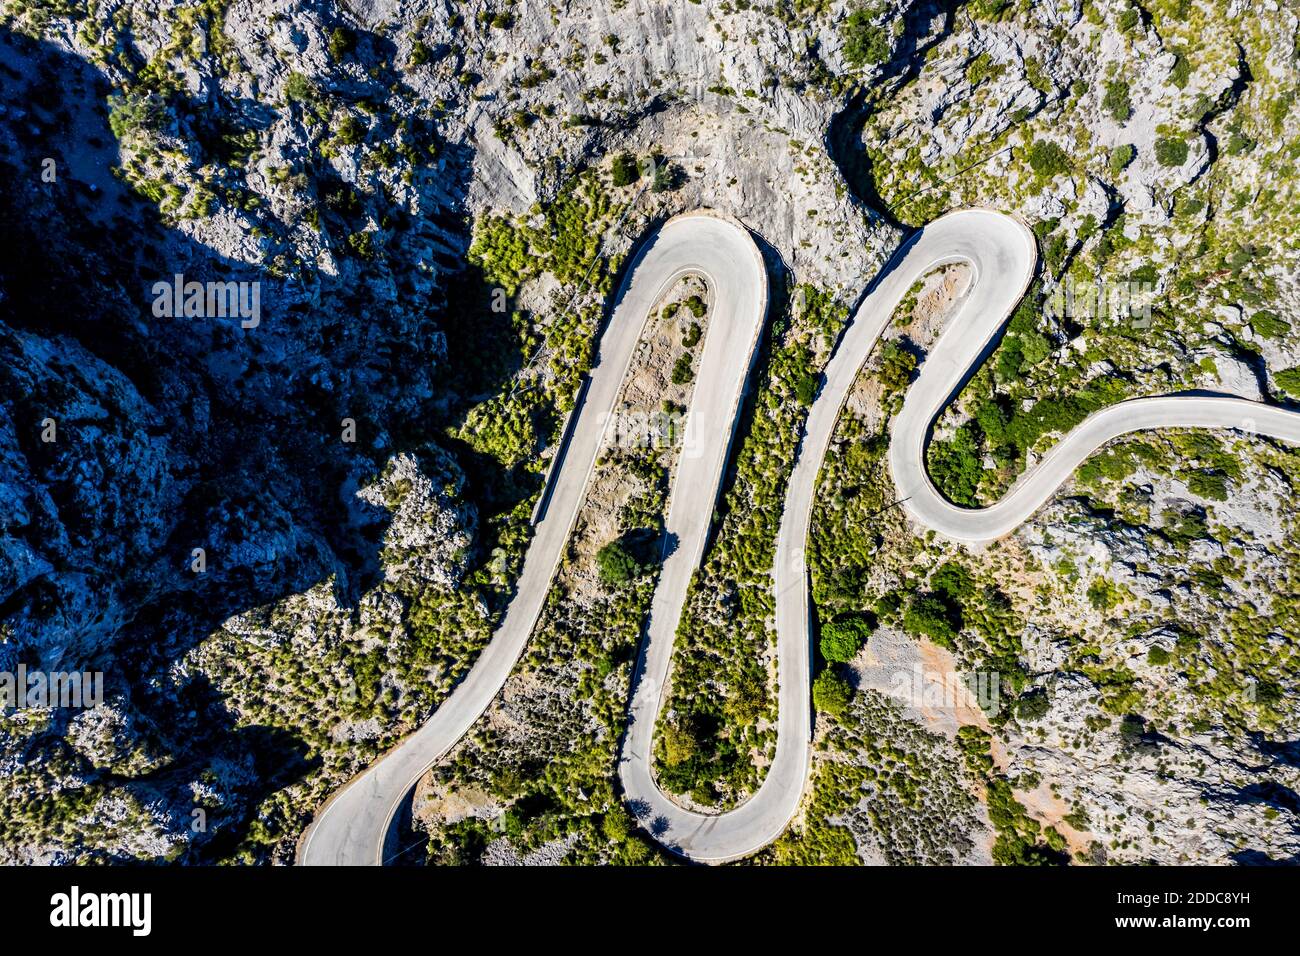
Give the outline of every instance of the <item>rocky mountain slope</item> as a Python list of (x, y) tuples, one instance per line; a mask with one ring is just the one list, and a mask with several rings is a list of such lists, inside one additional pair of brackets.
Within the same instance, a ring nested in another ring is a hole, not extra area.
[[(771, 742), (770, 602), (764, 597), (773, 513), (803, 409), (850, 307), (906, 230), (958, 205), (985, 204), (1022, 214), (1040, 237), (1044, 273), (1006, 339), (939, 424), (932, 470), (954, 501), (988, 500), (1093, 403), (1175, 388), (1224, 388), (1283, 403), (1300, 396), (1294, 249), (1297, 72), (1294, 13), (1267, 0), (947, 4), (780, 0), (770, 3), (205, 0), (201, 3), (4, 0), (0, 42), (0, 150), (11, 189), (0, 200), (0, 669), (103, 670), (107, 700), (93, 711), (23, 710), (0, 717), (0, 852), (6, 860), (290, 861), (297, 837), (328, 792), (434, 708), (488, 637), (527, 542), (527, 517), (622, 261), (656, 221), (701, 205), (735, 214), (760, 237), (778, 295), (715, 539), (687, 613), (660, 763), (686, 802), (723, 806), (753, 790)], [(933, 302), (867, 370), (827, 469), (814, 568), (820, 619), (862, 619), (870, 636), (858, 655), (827, 665), (857, 688), (853, 704), (819, 717), (825, 744), (807, 814), (768, 859), (1288, 861), (1300, 854), (1295, 787), (1293, 452), (1252, 437), (1159, 436), (1118, 445), (990, 557), (915, 536), (889, 504), (878, 441), (943, 309)], [(642, 861), (658, 857), (620, 808), (612, 762), (645, 585), (592, 580), (588, 545), (655, 526), (661, 466), (621, 463), (643, 495), (578, 543), (534, 650), (476, 733), (425, 782), (414, 816), (423, 859)], [(1002, 677), (1003, 709), (945, 715), (884, 692), (910, 663)], [(259, 282), (258, 318), (156, 315), (152, 287), (179, 274), (187, 281)], [(1148, 310), (1120, 315), (1053, 311), (1052, 289), (1101, 282), (1138, 289)], [(947, 816), (923, 834), (904, 817), (928, 793)]]

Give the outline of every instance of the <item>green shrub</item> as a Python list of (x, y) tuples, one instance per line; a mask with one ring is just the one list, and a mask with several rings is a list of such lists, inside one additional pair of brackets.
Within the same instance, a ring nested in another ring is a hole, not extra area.
[(350, 250), (359, 258), (365, 260), (372, 260), (376, 253), (374, 234), (368, 231), (358, 231), (349, 235), (347, 241)]
[(1166, 509), (1162, 514), (1163, 526), (1160, 530), (1163, 537), (1180, 550), (1185, 550), (1193, 541), (1202, 540), (1208, 536), (1208, 526), (1203, 515), (1195, 513), (1181, 513), (1172, 509)]
[(1257, 703), (1267, 707), (1276, 707), (1285, 699), (1286, 695), (1282, 688), (1275, 682), (1266, 680), (1257, 682), (1255, 686), (1255, 699)]
[(966, 5), (977, 19), (988, 20), (997, 20), (1011, 5), (1011, 0), (972, 0)]
[(287, 101), (292, 102), (311, 103), (317, 98), (318, 92), (313, 82), (303, 74), (295, 71), (290, 73), (286, 81), (284, 94)]
[(873, 607), (878, 618), (883, 618), (891, 616), (901, 608), (903, 603), (903, 596), (899, 591), (895, 590), (885, 593), (875, 601)]
[(336, 61), (340, 60), (355, 49), (356, 41), (354, 34), (349, 30), (341, 26), (335, 28), (330, 35), (329, 50), (332, 60)]
[(408, 68), (414, 68), (425, 64), (431, 59), (432, 53), (430, 49), (423, 41), (416, 39), (412, 43), (407, 59), (407, 64)]
[(938, 568), (931, 577), (930, 585), (933, 590), (957, 605), (966, 604), (974, 594), (974, 580), (967, 568), (950, 560)]
[(1170, 80), (1173, 85), (1180, 89), (1185, 88), (1191, 76), (1191, 67), (1190, 62), (1183, 53), (1178, 52), (1170, 76)]
[(852, 699), (853, 691), (848, 682), (830, 669), (826, 669), (821, 672), (813, 682), (812, 690), (814, 705), (817, 710), (831, 715), (837, 716), (845, 711)]
[(976, 413), (976, 421), (986, 438), (996, 446), (1004, 443), (1005, 439), (1007, 426), (1010, 420), (1010, 414), (1001, 402), (996, 399), (990, 398), (979, 407)]
[(1132, 162), (1136, 155), (1136, 147), (1131, 144), (1121, 144), (1112, 149), (1109, 159), (1109, 167), (1113, 176), (1117, 176)]
[(877, 12), (859, 9), (852, 12), (843, 23), (841, 31), (844, 41), (844, 58), (852, 66), (877, 65), (887, 61), (891, 53), (891, 45), (888, 34), (883, 27), (875, 25), (871, 22)]
[(800, 403), (810, 407), (815, 399), (819, 383), (818, 376), (809, 371), (803, 371), (795, 382), (795, 396)]
[(1154, 645), (1149, 650), (1146, 659), (1148, 663), (1155, 665), (1164, 665), (1168, 663), (1171, 658), (1170, 652), (1166, 649), (1158, 645)]
[(1123, 742), (1129, 746), (1136, 745), (1147, 732), (1146, 720), (1138, 714), (1128, 714), (1120, 721), (1120, 735)]
[(1155, 155), (1157, 162), (1166, 167), (1181, 167), (1186, 161), (1189, 154), (1189, 146), (1185, 140), (1178, 138), (1161, 138), (1156, 140), (1155, 149)]
[(1228, 497), (1228, 487), (1226, 475), (1212, 470), (1199, 470), (1191, 474), (1188, 479), (1188, 487), (1193, 493), (1205, 498), (1220, 501), (1226, 501)]
[(1282, 339), (1291, 329), (1291, 325), (1271, 310), (1262, 310), (1255, 313), (1250, 320), (1250, 326), (1255, 333), (1265, 338), (1272, 339)]
[(871, 628), (868, 621), (859, 614), (836, 618), (822, 625), (819, 646), (822, 655), (825, 660), (832, 663), (840, 663), (852, 660), (859, 652), (871, 634)]
[(609, 842), (616, 845), (623, 843), (632, 832), (632, 827), (627, 815), (618, 807), (605, 814), (601, 822), (602, 833)]
[(1102, 109), (1118, 122), (1122, 123), (1127, 121), (1131, 116), (1132, 112), (1129, 83), (1121, 79), (1108, 82), (1102, 103)]
[(696, 755), (698, 748), (694, 735), (685, 727), (677, 723), (667, 723), (662, 730), (665, 761), (669, 766), (679, 766), (688, 762)]
[(1226, 152), (1230, 155), (1235, 156), (1250, 152), (1257, 145), (1255, 140), (1239, 130), (1233, 130), (1230, 134), (1226, 147)]
[(679, 169), (659, 156), (655, 162), (653, 174), (652, 192), (659, 193), (674, 190), (680, 183)]
[(1122, 600), (1123, 596), (1118, 587), (1105, 578), (1098, 578), (1088, 588), (1086, 594), (1090, 604), (1097, 610), (1107, 611), (1118, 605)]
[(1294, 397), (1300, 398), (1300, 367), (1294, 367), (1274, 373), (1274, 379), (1277, 386)]
[(973, 88), (986, 79), (996, 77), (1002, 73), (1003, 66), (993, 61), (991, 55), (986, 51), (977, 56), (967, 67), (966, 78)]
[(676, 361), (672, 369), (671, 378), (674, 385), (686, 385), (694, 379), (693, 360), (691, 353), (683, 353)]
[(336, 137), (346, 145), (355, 146), (363, 142), (366, 134), (366, 126), (356, 117), (349, 113), (344, 115), (340, 121), (336, 130)]
[(120, 141), (137, 130), (153, 131), (160, 128), (167, 116), (166, 105), (157, 94), (132, 92), (124, 95), (114, 95), (109, 97), (109, 124), (114, 136)]
[(1017, 699), (1015, 706), (1016, 715), (1019, 720), (1028, 721), (1038, 720), (1045, 716), (1050, 710), (1051, 703), (1050, 698), (1045, 690), (1039, 689), (1023, 695)]
[(903, 631), (913, 636), (923, 636), (940, 646), (951, 649), (955, 647), (956, 630), (950, 618), (949, 608), (935, 596), (917, 596), (903, 616)]
[(625, 585), (641, 575), (643, 570), (639, 562), (621, 542), (616, 540), (609, 543), (600, 549), (597, 554), (597, 563), (600, 579), (607, 585), (617, 587)]
[(888, 395), (906, 388), (917, 365), (917, 358), (896, 340), (890, 339), (881, 346), (881, 356), (882, 368), (880, 378), (881, 388)]
[(1037, 175), (1043, 178), (1050, 178), (1069, 171), (1070, 167), (1068, 156), (1060, 146), (1048, 140), (1035, 140), (1028, 149), (1028, 161), (1031, 168)]
[(613, 185), (617, 187), (625, 187), (637, 181), (640, 177), (641, 171), (634, 156), (627, 151), (616, 154), (612, 162), (611, 171)]
[(976, 492), (983, 471), (978, 440), (971, 422), (966, 422), (956, 430), (951, 440), (932, 442), (929, 452), (929, 469), (933, 480), (940, 491), (954, 503), (972, 506), (977, 505)]

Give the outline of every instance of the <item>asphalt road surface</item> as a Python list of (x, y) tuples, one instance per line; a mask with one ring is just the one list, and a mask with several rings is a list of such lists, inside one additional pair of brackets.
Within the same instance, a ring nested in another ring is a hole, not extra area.
[[(741, 394), (766, 313), (768, 281), (760, 253), (748, 233), (736, 222), (704, 213), (672, 218), (640, 249), (623, 282), (587, 382), (571, 416), (569, 432), (553, 464), (515, 594), (495, 634), (465, 678), (423, 726), (330, 798), (299, 843), (300, 864), (379, 864), (392, 819), (420, 776), (461, 738), (492, 701), (522, 653), (539, 616), (585, 494), (596, 458), (614, 418), (615, 402), (652, 307), (686, 274), (701, 275), (709, 285), (714, 305), (705, 336), (694, 396), (685, 430), (687, 438), (674, 487), (668, 527), (679, 539), (661, 574), (659, 592), (681, 593), (672, 614), (678, 614), (692, 568), (698, 564)], [(655, 596), (661, 622), (667, 613)]]
[(748, 232), (730, 220), (703, 213), (673, 218), (643, 247), (625, 279), (589, 381), (571, 420), (571, 431), (557, 458), (518, 586), (501, 626), (466, 678), (423, 727), (331, 798), (305, 835), (298, 854), (300, 863), (378, 863), (392, 817), (421, 774), (452, 747), (493, 700), (531, 635), (580, 506), (622, 383), (647, 317), (662, 295), (684, 274), (703, 276), (714, 301), (666, 521), (666, 554), (637, 667), (619, 770), (628, 804), (651, 835), (673, 851), (698, 862), (719, 863), (750, 855), (779, 836), (797, 810), (807, 780), (811, 737), (811, 626), (805, 550), (818, 475), (845, 398), (904, 296), (917, 280), (945, 264), (966, 263), (973, 276), (938, 342), (926, 358), (891, 428), (890, 466), (902, 505), (917, 523), (952, 538), (976, 543), (1004, 536), (1032, 515), (1092, 452), (1125, 432), (1162, 427), (1234, 428), (1300, 443), (1300, 414), (1239, 398), (1217, 395), (1180, 395), (1127, 401), (1095, 413), (1062, 439), (995, 504), (979, 510), (955, 506), (936, 491), (925, 469), (925, 452), (934, 420), (985, 356), (1033, 277), (1037, 257), (1033, 236), (1020, 221), (991, 211), (969, 210), (945, 215), (914, 235), (889, 262), (853, 316), (827, 367), (802, 436), (783, 508), (774, 565), (779, 691), (778, 735), (774, 758), (758, 791), (740, 807), (714, 816), (684, 810), (662, 793), (652, 777), (653, 729), (668, 680), (675, 633), (692, 574), (699, 567), (738, 411), (767, 309), (767, 278), (761, 257)]

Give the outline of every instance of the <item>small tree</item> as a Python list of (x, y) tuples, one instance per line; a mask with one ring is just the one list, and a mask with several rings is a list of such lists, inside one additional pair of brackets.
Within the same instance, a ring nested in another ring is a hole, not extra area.
[(845, 42), (843, 48), (845, 60), (852, 66), (876, 65), (887, 61), (891, 53), (891, 46), (888, 34), (885, 29), (872, 23), (873, 15), (871, 11), (859, 9), (851, 13), (845, 21), (841, 31)]
[(871, 629), (867, 621), (858, 614), (834, 619), (825, 623), (821, 629), (819, 648), (824, 659), (831, 663), (846, 662), (854, 658), (870, 636)]
[(625, 585), (640, 575), (642, 571), (640, 564), (626, 547), (619, 541), (613, 541), (601, 548), (597, 555), (597, 562), (600, 578), (607, 585), (618, 587)]
[(1028, 161), (1031, 168), (1039, 177), (1050, 178), (1069, 171), (1070, 167), (1068, 156), (1060, 146), (1048, 140), (1035, 140), (1028, 149)]
[(611, 170), (613, 186), (624, 187), (637, 181), (640, 177), (641, 171), (634, 156), (629, 152), (624, 151), (614, 157)]
[(1136, 147), (1131, 144), (1122, 144), (1113, 148), (1110, 154), (1109, 161), (1110, 170), (1113, 176), (1117, 176), (1132, 162), (1136, 155)]
[(355, 49), (356, 42), (354, 34), (349, 30), (341, 26), (335, 28), (330, 35), (329, 50), (332, 60), (338, 61)]
[(853, 696), (853, 691), (848, 682), (830, 669), (825, 669), (814, 680), (812, 689), (814, 705), (818, 711), (837, 716), (846, 710)]
[(1177, 138), (1161, 138), (1156, 141), (1155, 148), (1155, 157), (1161, 165), (1169, 167), (1181, 167), (1187, 160), (1189, 153), (1189, 146), (1184, 140)]
[(1102, 103), (1102, 108), (1117, 121), (1122, 123), (1128, 120), (1132, 113), (1129, 84), (1125, 80), (1120, 79), (1106, 83), (1106, 91)]

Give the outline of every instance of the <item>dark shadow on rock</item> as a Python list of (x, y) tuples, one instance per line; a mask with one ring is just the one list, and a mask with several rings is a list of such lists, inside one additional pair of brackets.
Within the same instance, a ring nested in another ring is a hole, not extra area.
[(1294, 856), (1282, 859), (1275, 858), (1262, 851), (1250, 849), (1233, 852), (1229, 858), (1236, 864), (1244, 866), (1295, 866), (1300, 865), (1300, 856)]
[(1300, 740), (1284, 740), (1276, 741), (1268, 739), (1263, 733), (1256, 731), (1249, 733), (1248, 738), (1257, 751), (1274, 765), (1279, 764), (1292, 768), (1300, 768)]
[[(340, 601), (352, 605), (380, 579), (379, 545), (387, 520), (359, 506), (353, 492), (377, 476), (391, 455), (428, 444), (463, 419), (467, 404), (450, 390), (446, 371), (472, 350), (493, 348), (464, 332), (474, 315), (444, 339), (444, 289), (415, 289), (403, 263), (430, 235), (442, 240), (432, 264), (446, 273), (467, 241), (465, 217), (448, 212), (463, 199), (469, 176), (469, 150), (442, 143), (438, 168), (415, 174), (433, 212), (417, 219), (393, 204), (386, 252), (357, 265), (369, 284), (306, 267), (275, 274), (194, 241), (111, 174), (119, 161), (106, 103), (109, 87), (97, 68), (54, 46), (0, 30), (0, 97), (11, 138), (0, 151), (0, 171), (8, 185), (0, 198), (0, 608), (13, 636), (0, 651), (0, 668), (28, 665), (105, 671), (108, 690), (166, 753), (167, 770), (135, 783), (174, 803), (216, 759), (253, 768), (257, 782), (226, 809), (248, 815), (265, 796), (311, 772), (303, 742), (274, 727), (240, 727), (203, 676), (180, 665), (187, 653), (232, 615), (334, 580)], [(273, 119), (270, 107), (206, 91), (195, 98), (173, 97), (170, 114), (205, 158), (219, 159)], [(239, 319), (156, 316), (153, 284), (178, 274), (188, 280), (260, 282), (260, 325), (241, 329)], [(307, 160), (304, 193), (319, 202), (322, 228), (337, 250), (362, 217), (348, 188)], [(527, 493), (482, 460), (469, 460), (476, 483), (504, 502)], [(230, 820), (192, 854), (215, 860), (254, 823), (250, 816)], [(261, 208), (249, 213), (264, 230), (263, 256), (287, 247), (277, 219)], [(484, 370), (478, 385), (489, 393), (513, 371), (506, 365)], [(374, 81), (338, 93), (362, 100), (383, 90)], [(206, 571), (191, 573), (192, 549), (205, 548)], [(356, 443), (341, 440), (345, 417), (357, 422)], [(57, 421), (57, 442), (41, 441), (45, 419)], [(46, 158), (56, 161), (57, 180), (41, 180)], [(88, 781), (113, 779), (86, 766)]]
[(1300, 818), (1300, 794), (1291, 788), (1270, 780), (1265, 780), (1249, 784), (1239, 789), (1235, 798), (1240, 803), (1261, 803), (1272, 808), (1288, 812), (1294, 817)]
[[(825, 143), (828, 154), (836, 165), (854, 197), (874, 214), (896, 228), (906, 228), (896, 220), (877, 191), (871, 161), (862, 141), (864, 123), (875, 108), (876, 96), (881, 89), (899, 90), (917, 76), (929, 50), (951, 34), (954, 12), (961, 4), (958, 0), (917, 3), (903, 15), (904, 30), (898, 41), (898, 48), (869, 88), (859, 87), (850, 96), (847, 102), (832, 118), (828, 126)], [(942, 26), (934, 36), (927, 36), (928, 27), (937, 17), (942, 17)]]

